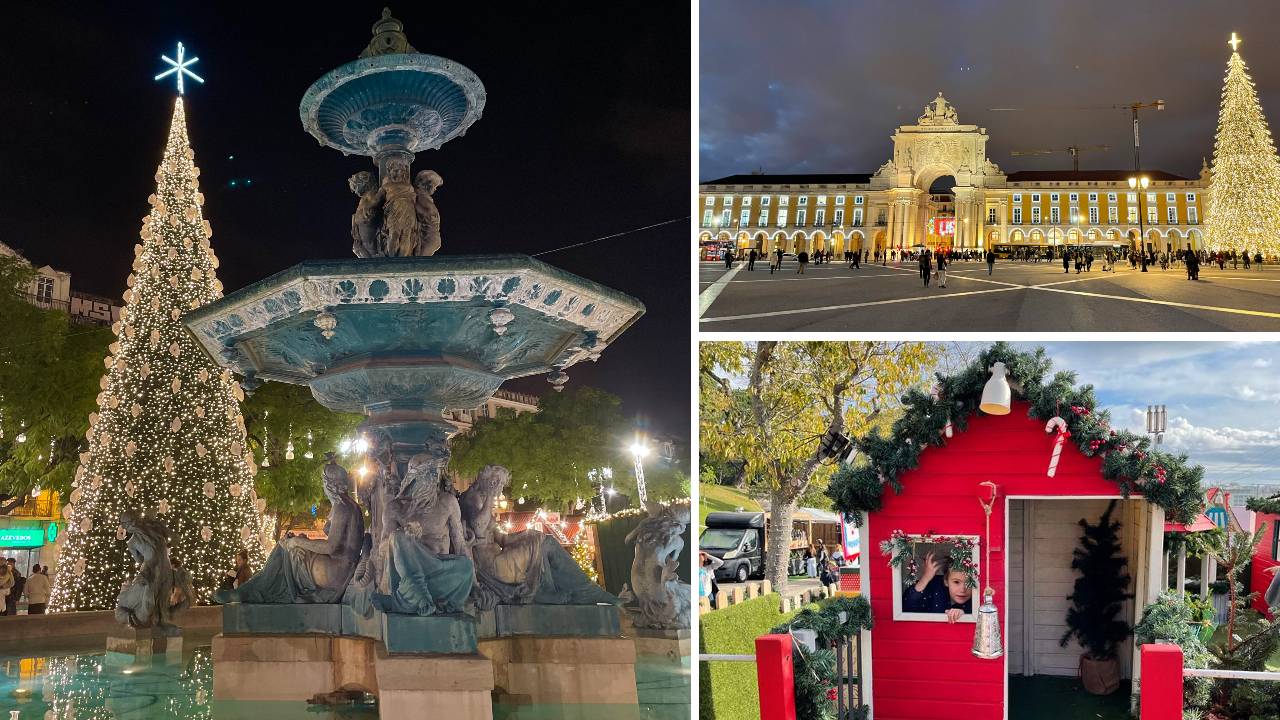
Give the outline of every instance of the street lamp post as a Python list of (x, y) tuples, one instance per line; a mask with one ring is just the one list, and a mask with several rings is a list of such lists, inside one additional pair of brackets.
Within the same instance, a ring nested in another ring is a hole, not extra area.
[(635, 465), (635, 475), (637, 487), (637, 495), (642, 506), (647, 502), (647, 491), (645, 483), (643, 468), (643, 458), (647, 456), (649, 449), (646, 443), (642, 439), (638, 439), (632, 445), (630, 449), (634, 457)]
[(1167, 428), (1167, 411), (1165, 405), (1148, 405), (1146, 413), (1146, 433), (1153, 435), (1155, 445), (1160, 445), (1163, 440), (1163, 436)]
[(1150, 181), (1148, 176), (1144, 175), (1140, 177), (1128, 177), (1128, 184), (1131, 189), (1135, 189), (1140, 186), (1141, 190), (1138, 194), (1140, 235), (1138, 245), (1138, 249), (1140, 253), (1141, 267), (1141, 272), (1148, 272), (1147, 259), (1145, 248), (1144, 210), (1143, 202), (1146, 189), (1149, 187)]

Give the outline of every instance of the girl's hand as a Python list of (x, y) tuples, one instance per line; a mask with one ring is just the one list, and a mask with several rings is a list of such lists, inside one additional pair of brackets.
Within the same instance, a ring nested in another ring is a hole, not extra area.
[(915, 586), (916, 592), (922, 592), (932, 578), (937, 575), (940, 569), (940, 564), (933, 552), (929, 552), (923, 559), (923, 567), (918, 580)]
[(948, 624), (954, 624), (960, 619), (963, 614), (963, 610), (956, 608), (952, 608), (945, 611)]

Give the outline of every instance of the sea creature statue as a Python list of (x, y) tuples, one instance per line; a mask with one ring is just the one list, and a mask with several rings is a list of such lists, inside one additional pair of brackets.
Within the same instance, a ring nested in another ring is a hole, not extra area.
[[(380, 557), (381, 566), (374, 585), (367, 577), (361, 579), (370, 594), (369, 605), (385, 612), (422, 615), (462, 612), (471, 591), (475, 576), (469, 548), (464, 538), (457, 497), (452, 492), (442, 489), (442, 473), (448, 455), (421, 453), (409, 458), (402, 484), (397, 494), (386, 502), (383, 509), (384, 539), (374, 558)], [(358, 611), (368, 614), (369, 608), (358, 598), (351, 603)]]
[(498, 531), (493, 513), (494, 502), (510, 480), (509, 469), (496, 465), (488, 465), (480, 471), (475, 481), (462, 495), (460, 502), (475, 565), (476, 583), (471, 597), (478, 609), (487, 610), (501, 604), (540, 604), (559, 605), (604, 603), (617, 604), (619, 600), (592, 582), (555, 538), (535, 530), (504, 534)]
[(277, 544), (261, 571), (237, 588), (217, 591), (214, 598), (220, 603), (235, 602), (271, 604), (309, 603), (333, 603), (339, 601), (351, 580), (365, 544), (364, 522), (361, 510), (350, 494), (351, 482), (347, 471), (335, 462), (334, 453), (329, 453), (322, 472), (324, 492), (333, 507), (326, 522), (324, 539), (312, 539), (302, 536), (287, 537)]
[(194, 596), (190, 572), (180, 567), (174, 568), (169, 555), (169, 531), (163, 522), (147, 515), (130, 510), (121, 514), (120, 523), (128, 535), (127, 548), (130, 555), (140, 565), (136, 576), (118, 595), (115, 615), (116, 621), (134, 628), (151, 628), (170, 636), (176, 636), (180, 630), (173, 622), (178, 612), (189, 606)]
[(361, 171), (349, 177), (349, 187), (359, 200), (351, 221), (354, 255), (363, 258), (433, 256), (441, 247), (440, 216), (432, 195), (443, 183), (441, 176), (433, 170), (421, 170), (410, 183), (409, 159), (396, 157), (387, 161), (383, 177), (377, 179), (371, 171)]
[(687, 505), (663, 506), (657, 503), (646, 503), (649, 517), (627, 535), (625, 541), (636, 546), (632, 565), (630, 586), (624, 585), (620, 598), (627, 602), (633, 598), (638, 601), (640, 613), (635, 622), (638, 627), (670, 629), (688, 629), (690, 625), (690, 585), (679, 580), (677, 570), (684, 547), (683, 534), (690, 520), (690, 511)]

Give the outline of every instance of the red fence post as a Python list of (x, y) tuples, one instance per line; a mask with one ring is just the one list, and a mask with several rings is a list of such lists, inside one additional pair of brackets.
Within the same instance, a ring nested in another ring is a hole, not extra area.
[(1140, 720), (1181, 720), (1183, 716), (1183, 653), (1179, 646), (1172, 644), (1143, 644), (1141, 651)]
[(756, 662), (760, 700), (761, 720), (796, 720), (792, 647), (792, 637), (788, 634), (760, 636), (756, 640)]

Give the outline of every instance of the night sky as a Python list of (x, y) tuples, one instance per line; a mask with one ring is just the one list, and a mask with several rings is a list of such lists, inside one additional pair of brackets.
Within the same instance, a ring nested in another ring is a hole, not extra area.
[[(187, 83), (187, 116), (221, 280), (229, 292), (306, 259), (350, 257), (350, 217), (356, 204), (346, 179), (371, 161), (322, 147), (300, 127), (298, 103), (308, 86), (329, 70), (355, 59), (368, 42), (384, 2), (308, 3), (291, 10), (276, 3), (155, 3), (101, 5), (27, 4), (6, 10), (5, 70), (0, 76), (6, 128), (0, 136), (0, 238), (36, 263), (71, 272), (73, 289), (120, 299), (173, 108), (174, 84), (152, 82), (180, 40), (200, 61), (192, 67), (207, 83)], [(489, 95), (483, 117), (462, 137), (417, 157), (413, 170), (432, 168), (445, 178), (435, 197), (442, 216), (443, 254), (537, 252), (689, 215), (689, 11), (675, 6), (504, 2), (467, 4), (403, 3), (391, 7), (416, 50), (456, 60), (478, 74)], [(687, 221), (539, 258), (637, 297), (649, 311), (594, 363), (570, 368), (570, 387), (586, 383), (622, 396), (624, 412), (659, 432), (689, 435), (689, 294)], [(541, 376), (509, 386), (544, 395), (550, 388)]]
[[(872, 173), (893, 154), (890, 137), (898, 125), (913, 123), (939, 91), (956, 107), (960, 122), (988, 128), (988, 157), (1005, 171), (1072, 169), (1068, 154), (1012, 159), (1010, 150), (1110, 145), (1110, 152), (1082, 154), (1081, 169), (1132, 169), (1131, 118), (1127, 110), (1069, 110), (1073, 108), (1166, 100), (1167, 110), (1142, 113), (1142, 167), (1196, 177), (1204, 155), (1211, 159), (1222, 85), (1230, 50), (1227, 42), (1233, 30), (1243, 39), (1240, 49), (1273, 129), (1280, 120), (1280, 46), (1274, 39), (1280, 8), (1273, 0), (1216, 3), (1199, 0), (1124, 2), (1090, 0), (931, 2), (763, 2), (756, 0), (702, 0), (700, 18), (700, 179), (707, 180), (763, 168), (766, 173), (827, 172)], [(1022, 112), (990, 112), (1001, 107), (1027, 108)]]

